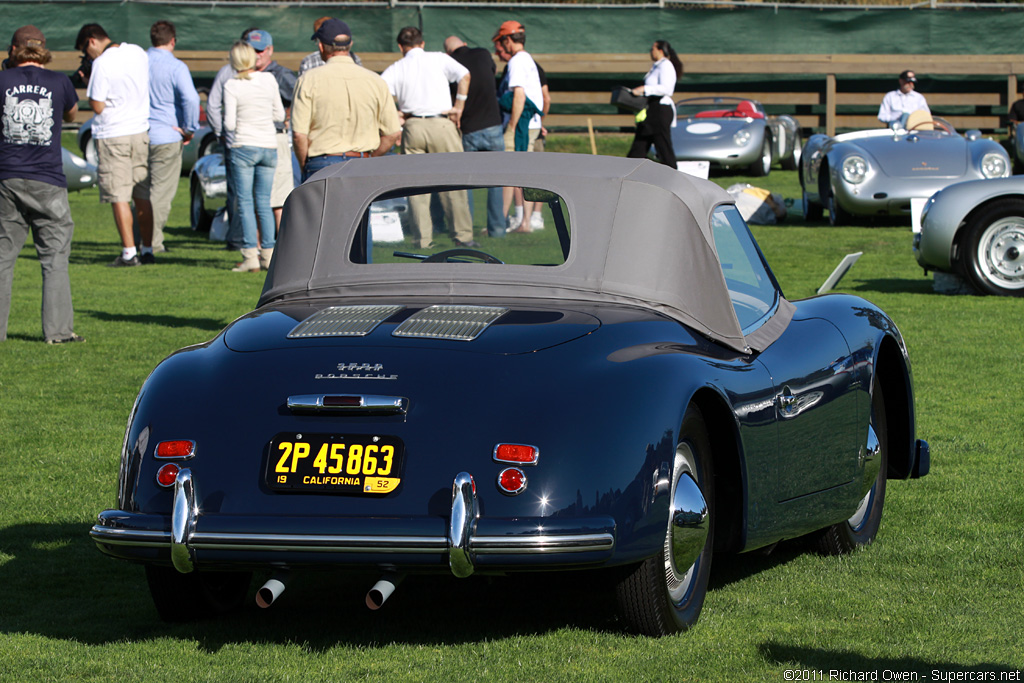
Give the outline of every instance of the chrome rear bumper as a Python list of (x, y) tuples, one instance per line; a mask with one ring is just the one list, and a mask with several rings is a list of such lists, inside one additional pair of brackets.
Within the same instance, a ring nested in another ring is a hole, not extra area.
[[(89, 533), (101, 551), (114, 557), (145, 562), (171, 563), (184, 574), (204, 565), (257, 567), (330, 564), (371, 567), (388, 566), (439, 571), (447, 569), (459, 577), (470, 576), (477, 569), (601, 564), (611, 557), (615, 547), (615, 521), (610, 517), (562, 519), (543, 518), (491, 519), (479, 517), (471, 475), (460, 473), (453, 484), (452, 512), (448, 520), (426, 517), (417, 519), (373, 518), (280, 518), (204, 515), (197, 504), (192, 473), (187, 468), (178, 473), (171, 515), (151, 515), (115, 510), (103, 511)], [(353, 533), (326, 533), (341, 527)]]

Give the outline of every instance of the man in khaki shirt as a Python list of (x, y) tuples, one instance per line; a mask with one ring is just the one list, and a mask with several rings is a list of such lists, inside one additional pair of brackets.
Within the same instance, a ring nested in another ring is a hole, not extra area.
[(303, 181), (327, 166), (357, 158), (383, 155), (397, 143), (401, 134), (401, 125), (387, 85), (377, 74), (354, 63), (350, 55), (352, 44), (351, 31), (346, 23), (337, 19), (329, 19), (322, 24), (314, 36), (325, 65), (302, 74), (297, 83), (292, 108), (292, 123), (294, 150), (303, 172)]

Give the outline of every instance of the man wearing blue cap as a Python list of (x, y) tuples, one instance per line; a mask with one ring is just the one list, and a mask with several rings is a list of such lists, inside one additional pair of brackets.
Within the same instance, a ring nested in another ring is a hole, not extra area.
[(300, 77), (296, 85), (292, 113), (294, 151), (303, 170), (303, 181), (324, 167), (358, 158), (383, 155), (397, 142), (401, 134), (401, 126), (388, 86), (379, 75), (354, 63), (350, 54), (353, 43), (351, 30), (344, 21), (332, 18), (322, 23), (312, 38), (316, 40), (324, 65), (310, 70)]

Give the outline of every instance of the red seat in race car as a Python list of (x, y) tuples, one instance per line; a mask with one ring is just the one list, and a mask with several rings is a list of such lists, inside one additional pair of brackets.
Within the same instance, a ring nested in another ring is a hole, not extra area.
[(752, 101), (744, 100), (738, 104), (735, 111), (732, 115), (735, 116), (746, 117), (760, 119), (764, 118), (764, 114), (758, 111)]

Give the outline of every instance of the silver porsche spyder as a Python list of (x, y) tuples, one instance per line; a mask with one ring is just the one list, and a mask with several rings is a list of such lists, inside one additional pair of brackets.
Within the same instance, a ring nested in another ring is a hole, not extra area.
[(913, 246), (915, 258), (924, 269), (961, 275), (977, 290), (986, 294), (1024, 296), (1024, 176), (1014, 176), (990, 181), (973, 181), (954, 184), (933, 195), (925, 206), (921, 220), (922, 230), (914, 236)]
[(812, 135), (804, 148), (800, 166), (804, 211), (806, 220), (820, 220), (827, 208), (831, 225), (841, 225), (850, 221), (852, 216), (910, 216), (912, 198), (926, 199), (945, 186), (961, 181), (1009, 176), (1011, 166), (1008, 154), (996, 141), (982, 137), (979, 130), (970, 130), (961, 136), (945, 119), (935, 117), (907, 130), (880, 128), (842, 134), (832, 137), (822, 134)]
[(726, 169), (748, 169), (753, 176), (767, 176), (774, 160), (779, 160), (783, 169), (794, 170), (798, 167), (802, 148), (799, 124), (793, 117), (786, 115), (775, 117), (767, 115), (762, 105), (754, 100), (731, 97), (698, 97), (679, 101), (676, 106), (677, 114), (676, 126), (672, 130), (672, 140), (677, 159), (681, 161), (708, 161), (714, 166)]

